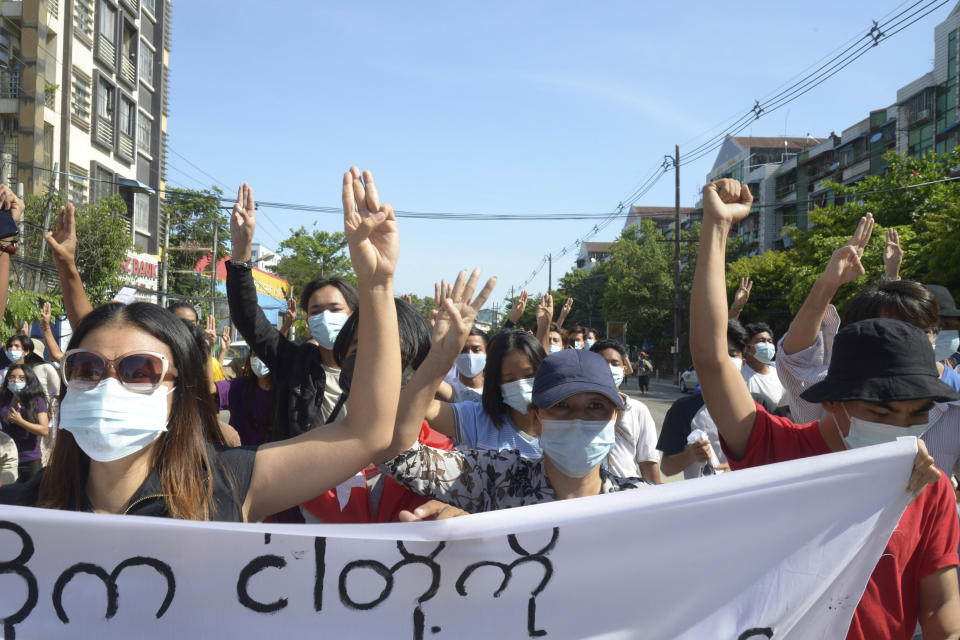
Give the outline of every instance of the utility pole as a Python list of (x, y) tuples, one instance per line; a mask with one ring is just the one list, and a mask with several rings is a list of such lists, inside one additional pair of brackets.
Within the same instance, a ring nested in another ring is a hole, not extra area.
[(548, 294), (552, 294), (552, 253), (548, 253)]
[[(58, 173), (59, 163), (55, 163), (52, 170), (48, 190), (48, 196), (45, 208), (43, 226), (41, 230), (41, 235), (46, 233), (49, 228), (53, 202), (53, 197), (56, 177)], [(42, 294), (41, 287), (43, 282), (42, 269), (46, 243), (41, 236), (38, 259), (39, 263), (37, 269), (34, 289)]]
[(675, 171), (675, 211), (674, 220), (675, 224), (674, 243), (675, 262), (674, 267), (674, 373), (675, 383), (679, 385), (680, 365), (680, 334), (681, 316), (680, 283), (681, 256), (680, 249), (680, 179), (679, 175), (680, 163), (679, 145), (675, 145), (675, 157), (673, 162)]

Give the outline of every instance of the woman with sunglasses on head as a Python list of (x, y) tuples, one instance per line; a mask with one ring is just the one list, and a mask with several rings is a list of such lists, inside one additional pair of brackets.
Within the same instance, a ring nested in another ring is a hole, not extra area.
[(18, 458), (18, 482), (27, 482), (42, 469), (41, 459), (41, 439), (49, 433), (48, 411), (43, 389), (37, 377), (29, 367), (21, 364), (15, 364), (8, 368), (3, 379), (3, 387), (0, 391), (0, 428), (13, 439), (17, 446)]
[[(88, 314), (76, 328), (61, 368), (67, 388), (61, 410), (61, 432), (49, 466), (34, 483), (0, 488), (0, 502), (104, 513), (150, 515), (202, 520), (255, 521), (303, 502), (356, 473), (389, 444), (396, 415), (401, 372), (396, 315), (392, 292), (398, 248), (397, 224), (390, 205), (380, 205), (372, 174), (353, 168), (343, 176), (344, 228), (358, 282), (359, 306), (364, 312), (359, 323), (356, 371), (367, 387), (345, 419), (288, 440), (252, 448), (223, 448), (208, 390), (204, 363), (188, 329), (170, 313), (154, 304), (108, 304)], [(252, 235), (255, 224), (255, 206), (251, 187), (242, 185), (231, 221), (235, 232)]]

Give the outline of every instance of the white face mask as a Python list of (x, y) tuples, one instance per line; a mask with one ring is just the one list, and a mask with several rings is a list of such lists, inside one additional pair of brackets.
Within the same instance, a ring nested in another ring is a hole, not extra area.
[(844, 404), (840, 403), (849, 421), (849, 433), (844, 439), (846, 446), (851, 449), (892, 442), (901, 437), (912, 436), (920, 438), (930, 425), (925, 423), (904, 427), (868, 421), (849, 415)]
[(742, 371), (743, 361), (740, 357), (730, 356), (730, 358), (733, 363), (736, 367), (738, 371)]
[(775, 356), (776, 350), (775, 346), (771, 343), (767, 342), (759, 342), (754, 345), (755, 353), (755, 357), (759, 362), (770, 365), (773, 361)]
[(533, 378), (526, 378), (506, 383), (501, 385), (501, 392), (504, 403), (521, 414), (527, 414), (532, 400)]
[(60, 427), (72, 433), (78, 445), (90, 458), (99, 462), (108, 462), (121, 459), (139, 451), (149, 445), (167, 430), (168, 415), (167, 400), (169, 388), (162, 385), (152, 392), (147, 394), (133, 392), (123, 387), (117, 379), (111, 377), (103, 380), (94, 388), (86, 391), (68, 389), (60, 406)]
[(617, 366), (609, 365), (613, 376), (615, 386), (619, 388), (622, 383), (624, 379), (624, 368), (621, 366)]
[(573, 343), (573, 348), (578, 350), (583, 349), (583, 342), (579, 340), (575, 340)]
[(457, 358), (456, 365), (458, 373), (466, 378), (474, 378), (483, 372), (486, 362), (486, 354), (461, 353)]
[(321, 313), (309, 316), (307, 320), (312, 337), (317, 340), (318, 345), (326, 349), (332, 349), (336, 339), (339, 333), (349, 316), (349, 314), (339, 312), (325, 311)]
[(590, 350), (595, 343), (595, 340), (587, 338), (585, 341), (585, 348)]
[(563, 350), (561, 345), (554, 344), (550, 344), (549, 347), (549, 352), (551, 353), (555, 353)]
[(270, 374), (270, 368), (261, 360), (257, 356), (252, 356), (250, 362), (251, 368), (256, 377), (262, 378)]
[(938, 333), (934, 347), (935, 358), (938, 362), (946, 359), (953, 355), (960, 347), (960, 333), (956, 330), (943, 330)]

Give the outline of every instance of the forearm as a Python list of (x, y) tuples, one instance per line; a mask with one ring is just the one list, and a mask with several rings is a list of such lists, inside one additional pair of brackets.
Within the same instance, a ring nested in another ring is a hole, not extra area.
[(541, 344), (545, 352), (548, 354), (550, 353), (549, 348), (549, 324), (542, 326), (538, 323), (536, 338)]
[(3, 314), (7, 303), (10, 274), (10, 263), (11, 259), (10, 255), (4, 252), (0, 252), (0, 318)]
[(33, 434), (42, 437), (46, 436), (49, 432), (49, 430), (46, 419), (46, 413), (38, 414), (38, 422), (32, 422), (22, 419), (16, 425)]
[(557, 320), (557, 324), (558, 328), (562, 328), (569, 311), (565, 306), (561, 311)]
[(365, 381), (366, 393), (350, 394), (347, 419), (350, 426), (371, 449), (371, 454), (388, 447), (391, 441), (398, 408), (402, 368), (398, 335), (399, 333), (392, 278), (383, 278), (372, 282), (358, 281), (359, 317), (357, 333), (358, 341), (354, 379)]
[(643, 462), (638, 462), (640, 473), (643, 478), (655, 484), (661, 484), (662, 482), (659, 465), (654, 461), (645, 461)]
[[(424, 361), (401, 392), (392, 442), (388, 450), (383, 453), (377, 462), (387, 460), (407, 450), (417, 442), (423, 420), (439, 415), (440, 403), (434, 399), (438, 388), (443, 383), (443, 379), (450, 366), (450, 358), (438, 353), (435, 349), (431, 349)], [(431, 422), (431, 426), (437, 427)]]
[(783, 351), (788, 355), (792, 355), (809, 347), (815, 343), (823, 322), (825, 315), (834, 295), (836, 294), (838, 287), (821, 277), (814, 284), (811, 290), (791, 324), (782, 342)]
[(55, 265), (57, 269), (61, 287), (64, 310), (72, 327), (77, 327), (84, 317), (94, 310), (85, 293), (82, 280), (75, 264), (56, 261)]
[(681, 472), (693, 462), (692, 458), (688, 449), (673, 455), (663, 454), (660, 465), (660, 470), (663, 475), (670, 476)]
[(442, 380), (438, 386), (435, 395), (437, 400), (450, 403), (455, 401), (455, 393), (452, 385)]
[(60, 362), (62, 359), (63, 353), (52, 332), (51, 326), (44, 322), (41, 326), (44, 343), (49, 357), (52, 362)]
[(726, 241), (729, 231), (729, 225), (705, 219), (701, 231), (697, 267), (695, 272), (691, 302), (690, 320), (691, 330), (691, 351), (696, 369), (702, 379), (708, 371), (719, 369), (720, 365), (729, 360), (726, 336), (728, 321), (726, 287), (724, 280)]
[(231, 320), (240, 334), (260, 359), (272, 369), (279, 370), (293, 360), (297, 347), (285, 338), (266, 318), (258, 304), (256, 290), (251, 271), (244, 267), (227, 262), (227, 294)]

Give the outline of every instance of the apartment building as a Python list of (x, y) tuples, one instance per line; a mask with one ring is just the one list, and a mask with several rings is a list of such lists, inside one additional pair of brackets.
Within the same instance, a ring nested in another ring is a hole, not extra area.
[(120, 194), (127, 203), (126, 217), (136, 251), (155, 256), (162, 245), (160, 199), (165, 187), (165, 160), (168, 99), (171, 0), (3, 0), (0, 6), (0, 178), (22, 184), (26, 193), (41, 193), (52, 184), (77, 203), (93, 202), (107, 195)]

